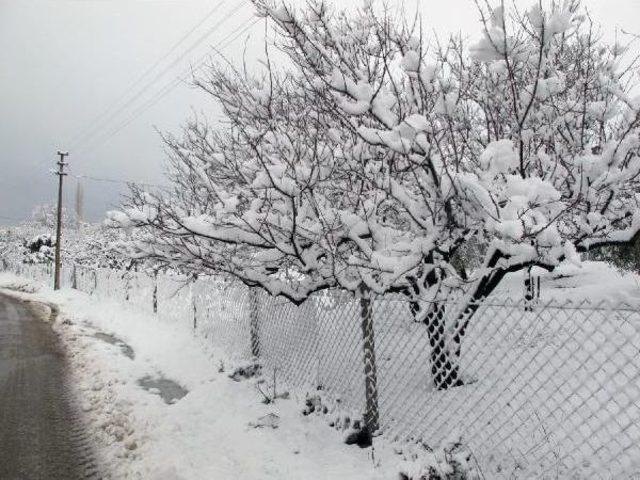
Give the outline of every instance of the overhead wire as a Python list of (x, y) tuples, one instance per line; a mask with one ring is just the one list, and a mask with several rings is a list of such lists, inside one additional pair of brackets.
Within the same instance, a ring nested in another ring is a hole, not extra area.
[[(192, 74), (203, 67), (211, 53), (207, 53), (198, 58), (196, 62), (185, 69), (173, 80), (166, 85), (151, 98), (137, 108), (128, 119), (101, 137), (96, 137), (87, 146), (87, 153), (93, 151), (118, 133), (163, 98), (181, 83), (186, 81), (185, 75)], [(158, 79), (172, 68), (183, 58), (225, 21), (232, 17), (239, 10), (237, 8), (212, 28), (208, 30), (208, 34), (200, 36), (197, 41), (193, 44), (168, 66), (155, 76), (148, 85), (155, 83)], [(261, 20), (258, 18), (251, 22), (246, 21), (230, 32), (212, 47), (220, 50), (230, 44)], [(69, 174), (78, 179), (85, 179), (93, 181), (123, 184), (131, 184), (161, 188), (166, 188), (166, 186), (151, 183), (79, 174)], [(112, 114), (109, 119), (104, 122), (105, 126), (114, 118), (139, 98), (142, 95), (135, 95), (125, 106)], [(238, 6), (248, 3), (248, 0), (243, 0)], [(184, 39), (189, 35), (185, 34)], [(86, 141), (91, 137), (86, 137)]]
[(68, 174), (71, 176), (79, 180), (84, 180), (84, 179), (93, 181), (102, 182), (122, 184), (128, 185), (131, 184), (142, 186), (150, 186), (160, 188), (166, 188), (166, 186), (152, 183), (123, 179), (117, 179), (105, 177), (101, 177), (81, 174)]
[(111, 103), (108, 107), (92, 120), (89, 123), (86, 127), (72, 138), (68, 143), (72, 145), (76, 143), (83, 137), (91, 133), (95, 128), (112, 110), (116, 106), (123, 100), (127, 98), (133, 89), (136, 87), (146, 78), (181, 45), (199, 28), (224, 4), (226, 0), (222, 0), (200, 20), (186, 32), (160, 57), (152, 64), (130, 85), (118, 97), (115, 101)]
[[(187, 80), (181, 76), (196, 71), (203, 66), (210, 54), (206, 54), (198, 60), (195, 65), (185, 70), (182, 74), (167, 84), (152, 97), (135, 109), (129, 118), (102, 136), (96, 139), (88, 145), (85, 154), (90, 153), (117, 134), (157, 103), (181, 83)], [(247, 24), (242, 29), (236, 29), (220, 41), (223, 42), (229, 39), (224, 45), (216, 45), (220, 48), (224, 48), (257, 23), (261, 19), (255, 19), (254, 21)], [(228, 38), (232, 36), (233, 34), (233, 38)]]
[(129, 100), (112, 113), (97, 127), (93, 129), (91, 134), (84, 136), (69, 147), (70, 150), (74, 150), (92, 138), (97, 134), (119, 115), (125, 111), (148, 91), (149, 87), (155, 83), (178, 64), (187, 55), (197, 47), (221, 26), (237, 13), (242, 5), (247, 4), (249, 0), (243, 0), (210, 28), (201, 35), (192, 43), (179, 55), (175, 59), (154, 75), (152, 79), (148, 81), (140, 88), (136, 92)]

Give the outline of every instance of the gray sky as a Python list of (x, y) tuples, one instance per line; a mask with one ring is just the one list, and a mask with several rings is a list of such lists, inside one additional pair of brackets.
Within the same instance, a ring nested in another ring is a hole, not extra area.
[[(234, 61), (242, 59), (245, 38), (251, 33), (247, 46), (249, 62), (253, 62), (262, 49), (263, 24), (259, 22), (229, 44), (234, 36), (254, 20), (251, 6), (239, 0), (36, 0), (0, 0), (0, 191), (0, 225), (29, 217), (35, 204), (54, 203), (56, 178), (48, 172), (54, 166), (56, 149), (70, 149), (71, 173), (95, 177), (161, 183), (164, 153), (154, 126), (163, 131), (175, 131), (193, 109), (215, 116), (216, 108), (208, 98), (181, 82), (170, 88), (178, 76), (215, 46)], [(405, 4), (410, 10), (419, 2), (424, 24), (442, 34), (459, 30), (475, 34), (480, 29), (472, 0), (406, 0)], [(640, 33), (640, 0), (584, 0), (596, 20), (610, 33), (617, 27)], [(85, 179), (84, 184), (88, 220), (100, 220), (107, 209), (117, 205), (119, 197), (127, 188), (122, 184)], [(98, 134), (74, 146), (72, 142), (107, 108), (116, 113), (111, 121), (98, 123)], [(118, 111), (122, 94), (128, 92), (127, 100), (152, 79), (152, 85), (124, 110)], [(166, 55), (172, 46), (203, 19), (203, 23), (175, 51)], [(165, 57), (164, 61), (134, 89), (129, 89), (157, 60)], [(67, 201), (72, 201), (76, 179), (68, 176)], [(166, 95), (141, 114), (135, 115), (165, 90)], [(341, 0), (340, 5), (359, 6), (362, 0)], [(206, 38), (191, 51), (182, 53), (201, 37)], [(518, 5), (527, 6), (532, 2), (517, 0)]]

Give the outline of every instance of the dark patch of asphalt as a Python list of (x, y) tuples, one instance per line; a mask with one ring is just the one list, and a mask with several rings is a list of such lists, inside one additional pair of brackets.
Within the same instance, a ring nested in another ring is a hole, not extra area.
[(59, 339), (49, 324), (37, 315), (28, 303), (0, 294), (0, 480), (50, 480), (101, 479), (94, 463), (90, 440), (76, 411), (69, 388), (65, 355)]
[(96, 332), (93, 336), (98, 339), (111, 345), (118, 346), (123, 354), (129, 359), (134, 360), (135, 358), (135, 353), (133, 349), (127, 344), (123, 341), (117, 337), (111, 334), (107, 334), (102, 332)]
[(183, 398), (190, 392), (174, 381), (161, 376), (155, 378), (150, 376), (146, 376), (140, 379), (136, 382), (144, 389), (160, 396), (166, 404), (172, 404)]
[[(148, 375), (138, 379), (137, 384), (145, 390), (153, 394), (159, 395), (166, 404), (174, 404), (188, 394), (188, 391), (176, 382), (161, 375), (153, 377)], [(103, 332), (95, 332), (92, 336), (104, 342), (118, 347), (123, 355), (132, 360), (135, 360), (135, 353), (132, 347), (116, 336), (112, 334), (108, 334)]]

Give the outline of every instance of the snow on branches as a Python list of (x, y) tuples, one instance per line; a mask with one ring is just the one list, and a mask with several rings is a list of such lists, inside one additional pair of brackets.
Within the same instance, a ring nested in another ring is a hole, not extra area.
[[(181, 138), (165, 137), (171, 156), (169, 174), (174, 186), (172, 191), (151, 193), (133, 188), (128, 207), (111, 215), (111, 223), (136, 228), (138, 239), (129, 246), (136, 255), (158, 258), (195, 271), (225, 272), (298, 302), (320, 289), (336, 286), (356, 292), (363, 285), (375, 293), (402, 292), (417, 300), (465, 297), (471, 304), (492, 293), (506, 273), (535, 266), (552, 269), (564, 260), (579, 261), (579, 252), (632, 239), (639, 230), (640, 102), (630, 96), (637, 81), (620, 45), (606, 46), (578, 3), (570, 0), (544, 9), (538, 5), (525, 12), (481, 9), (483, 37), (471, 46), (454, 36), (443, 44), (427, 45), (418, 26), (376, 11), (370, 2), (353, 16), (335, 10), (318, 0), (297, 11), (285, 4), (254, 0), (257, 10), (277, 27), (276, 47), (290, 59), (288, 68), (276, 68), (267, 54), (265, 72), (251, 75), (217, 63), (196, 84), (220, 103), (227, 121), (214, 129), (201, 117), (188, 122)], [(456, 328), (463, 335), (465, 322), (475, 309), (464, 309)], [(432, 309), (417, 308), (416, 315), (424, 319)], [(473, 262), (459, 261), (473, 251)]]

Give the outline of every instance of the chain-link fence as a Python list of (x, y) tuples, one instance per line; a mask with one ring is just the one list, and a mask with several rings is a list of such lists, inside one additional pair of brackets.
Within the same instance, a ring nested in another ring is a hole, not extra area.
[[(462, 327), (450, 319), (463, 318), (470, 305), (440, 303), (425, 323), (414, 320), (415, 306), (401, 297), (362, 300), (341, 292), (326, 292), (315, 295), (299, 306), (237, 284), (206, 277), (190, 283), (180, 277), (75, 267), (64, 271), (65, 283), (93, 295), (124, 300), (167, 321), (178, 322), (237, 360), (259, 359), (263, 369), (288, 388), (325, 396), (337, 411), (354, 412), (378, 423), (382, 433), (389, 441), (418, 442), (434, 447), (445, 442), (458, 442), (467, 449), (482, 479), (540, 478), (607, 479), (640, 478), (640, 311), (628, 306), (565, 301), (531, 302), (491, 298), (474, 307), (474, 316)], [(41, 280), (48, 274), (40, 266), (22, 266), (22, 273)]]

